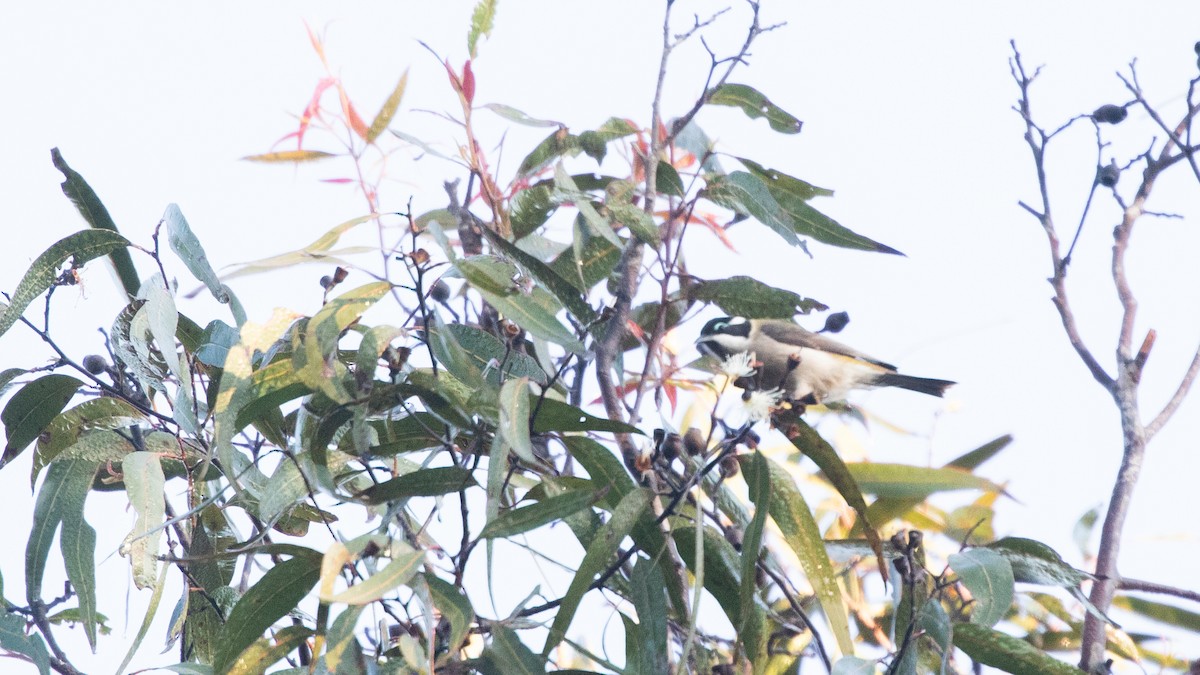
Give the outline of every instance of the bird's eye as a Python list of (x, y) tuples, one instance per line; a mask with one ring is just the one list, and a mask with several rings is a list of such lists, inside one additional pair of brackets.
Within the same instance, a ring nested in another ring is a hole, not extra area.
[(728, 325), (728, 321), (719, 321), (714, 324), (713, 329), (715, 331), (719, 331), (724, 329)]

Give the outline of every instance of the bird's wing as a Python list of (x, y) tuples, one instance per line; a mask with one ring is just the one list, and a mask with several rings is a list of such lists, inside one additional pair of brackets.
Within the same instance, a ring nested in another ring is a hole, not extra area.
[(759, 329), (765, 336), (785, 344), (808, 348), (850, 357), (871, 363), (893, 371), (897, 370), (894, 365), (878, 360), (848, 346), (824, 336), (807, 330), (797, 325), (785, 322), (764, 322)]

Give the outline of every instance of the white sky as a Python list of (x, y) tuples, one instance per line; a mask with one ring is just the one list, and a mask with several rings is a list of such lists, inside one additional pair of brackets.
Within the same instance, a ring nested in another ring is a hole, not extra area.
[[(1070, 528), (1085, 510), (1105, 501), (1119, 460), (1120, 438), (1115, 408), (1069, 349), (1050, 301), (1048, 256), (1040, 226), (1015, 204), (1035, 197), (1033, 175), (1019, 120), (1010, 108), (1017, 92), (1008, 72), (1009, 38), (1016, 38), (1028, 66), (1048, 65), (1034, 92), (1035, 113), (1046, 126), (1127, 96), (1114, 74), (1136, 56), (1147, 95), (1174, 117), (1196, 65), (1200, 4), (1175, 2), (1003, 3), (765, 3), (764, 20), (789, 22), (757, 43), (751, 66), (733, 79), (754, 85), (806, 123), (799, 136), (780, 136), (732, 111), (706, 111), (698, 121), (727, 150), (838, 191), (816, 205), (849, 227), (906, 252), (906, 258), (846, 252), (812, 243), (815, 260), (781, 246), (769, 231), (747, 223), (732, 230), (743, 256), (732, 261), (692, 248), (692, 267), (702, 276), (748, 273), (850, 312), (852, 321), (840, 338), (913, 374), (958, 380), (948, 406), (904, 392), (878, 392), (857, 399), (873, 411), (922, 435), (907, 439), (876, 427), (860, 437), (874, 458), (940, 463), (1006, 432), (1017, 442), (982, 472), (1006, 483), (1020, 503), (1004, 502), (998, 532), (1042, 539), (1078, 564)], [(146, 244), (167, 203), (177, 201), (217, 266), (257, 258), (301, 245), (365, 209), (351, 188), (317, 182), (346, 174), (348, 164), (330, 163), (296, 169), (240, 162), (289, 132), (322, 72), (304, 33), (303, 20), (326, 34), (329, 54), (364, 116), (372, 116), (403, 70), (411, 69), (409, 90), (394, 126), (451, 149), (453, 128), (413, 109), (452, 110), (455, 104), (439, 64), (415, 42), (419, 38), (460, 66), (471, 2), (209, 3), (6, 3), (0, 9), (0, 58), (6, 78), (0, 125), (6, 131), (0, 185), (8, 244), (0, 249), (0, 288), (12, 290), (34, 256), (81, 225), (48, 158), (55, 145), (97, 190), (127, 237)], [(501, 3), (496, 30), (475, 64), (478, 103), (501, 102), (583, 131), (616, 114), (646, 124), (658, 52), (660, 4), (635, 0), (594, 3), (548, 0)], [(1127, 530), (1123, 574), (1188, 587), (1200, 552), (1193, 502), (1200, 403), (1192, 400), (1152, 444)], [(1168, 399), (1200, 338), (1199, 292), (1190, 258), (1200, 240), (1191, 220), (1145, 220), (1135, 234), (1129, 273), (1141, 303), (1137, 332), (1159, 331), (1141, 394), (1146, 420)], [(1076, 253), (1070, 282), (1084, 336), (1110, 370), (1118, 309), (1107, 272), (1115, 207), (1100, 198)], [(108, 326), (119, 305), (100, 266), (93, 265), (85, 297), (61, 293), (57, 324), (79, 332), (65, 341), (78, 356), (100, 349), (94, 326)], [(1094, 141), (1083, 125), (1054, 159), (1060, 226), (1068, 238), (1093, 174)], [(263, 317), (276, 304), (312, 312), (321, 298), (314, 271), (234, 284), (251, 316)], [(417, 213), (444, 205), (438, 181), (452, 168), (429, 157), (416, 164), (397, 158), (383, 208), (401, 210), (411, 194)], [(134, 608), (126, 630), (119, 606), (128, 566), (115, 556), (97, 568), (119, 595), (101, 604), (118, 633), (104, 640), (94, 665), (114, 669), (141, 616)], [(0, 560), (10, 601), (23, 601), (22, 554), (32, 505), (13, 497), (1, 528), (12, 553)], [(665, 108), (669, 115), (683, 111), (700, 91), (706, 60), (695, 43), (676, 53)], [(509, 173), (544, 131), (513, 128), (496, 154), (504, 125), (489, 118), (483, 129), (493, 163)], [(1181, 169), (1149, 208), (1196, 215), (1196, 187)], [(38, 363), (44, 352), (19, 325), (0, 342), (0, 367)], [(1146, 120), (1134, 112), (1125, 124), (1109, 131), (1122, 161), (1145, 147)], [(0, 489), (28, 495), (28, 456), (0, 473)], [(129, 519), (120, 500), (94, 499), (91, 521)], [(725, 3), (679, 1), (676, 16), (706, 15)], [(162, 632), (152, 633), (134, 666), (165, 662), (153, 652)], [(183, 306), (202, 322), (219, 315), (205, 305)], [(736, 11), (725, 24), (732, 33), (712, 40), (740, 41)], [(100, 556), (115, 549), (120, 532), (102, 539)]]

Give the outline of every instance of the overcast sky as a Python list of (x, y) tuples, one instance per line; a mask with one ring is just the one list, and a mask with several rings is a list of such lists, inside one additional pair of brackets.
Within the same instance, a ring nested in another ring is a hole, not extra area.
[[(823, 425), (830, 436), (852, 436), (874, 459), (940, 463), (1007, 432), (1016, 442), (983, 471), (1020, 500), (1003, 502), (997, 532), (1042, 539), (1079, 565), (1070, 530), (1083, 511), (1105, 502), (1122, 450), (1116, 409), (1068, 347), (1052, 305), (1045, 236), (1016, 202), (1036, 198), (1031, 161), (1012, 105), (1017, 91), (1009, 74), (1010, 39), (1016, 40), (1029, 66), (1047, 65), (1034, 93), (1035, 114), (1047, 127), (1127, 96), (1115, 74), (1135, 58), (1149, 99), (1175, 118), (1195, 66), (1200, 8), (1195, 2), (805, 3), (764, 1), (764, 20), (788, 22), (756, 43), (750, 66), (733, 79), (754, 85), (806, 123), (799, 136), (780, 136), (732, 111), (705, 111), (698, 121), (727, 153), (746, 156), (837, 192), (816, 205), (848, 227), (907, 253), (902, 258), (836, 250), (813, 242), (813, 258), (785, 248), (764, 228), (741, 224), (731, 233), (742, 254), (734, 260), (701, 234), (690, 252), (694, 273), (708, 277), (747, 273), (849, 312), (852, 320), (840, 338), (913, 374), (959, 381), (945, 403), (904, 392), (876, 392), (854, 399), (914, 435)], [(471, 2), (143, 3), (6, 3), (0, 10), (0, 58), (6, 77), (0, 127), (6, 130), (0, 184), (7, 244), (0, 248), (0, 288), (11, 290), (39, 252), (81, 226), (48, 156), (53, 146), (95, 187), (127, 237), (145, 244), (168, 202), (177, 202), (218, 266), (258, 258), (301, 245), (365, 209), (351, 187), (318, 181), (345, 176), (349, 165), (332, 163), (296, 168), (242, 162), (289, 132), (323, 71), (305, 36), (304, 21), (326, 36), (329, 57), (364, 115), (373, 115), (403, 70), (410, 69), (409, 90), (394, 126), (453, 152), (455, 129), (431, 114), (456, 106), (440, 65), (416, 40), (461, 65)], [(647, 123), (658, 57), (661, 3), (632, 0), (599, 3), (549, 0), (501, 3), (495, 32), (476, 61), (477, 101), (504, 103), (583, 131), (614, 115)], [(1200, 403), (1192, 399), (1151, 446), (1129, 524), (1121, 571), (1128, 576), (1191, 587), (1200, 552), (1193, 501)], [(1129, 272), (1141, 304), (1137, 334), (1158, 330), (1141, 397), (1147, 420), (1167, 400), (1200, 341), (1200, 290), (1191, 256), (1200, 240), (1193, 220), (1145, 220), (1135, 234)], [(1102, 198), (1076, 252), (1069, 282), (1085, 339), (1111, 372), (1119, 308), (1107, 273), (1115, 206)], [(84, 291), (62, 291), (59, 320), (77, 332), (66, 341), (77, 355), (100, 350), (94, 327), (108, 326), (119, 307), (101, 266), (93, 263)], [(417, 213), (445, 205), (438, 180), (454, 175), (449, 165), (405, 151), (391, 166), (382, 208), (401, 211), (411, 196)], [(1061, 144), (1051, 166), (1063, 230), (1077, 217), (1094, 169), (1094, 140), (1087, 125)], [(279, 304), (310, 313), (319, 303), (322, 270), (234, 283), (252, 318)], [(665, 105), (668, 116), (684, 111), (701, 91), (707, 59), (692, 43), (672, 62)], [(0, 561), (10, 601), (22, 601), (22, 551), (31, 505), (11, 497), (2, 529), (12, 552)], [(496, 151), (508, 123), (479, 114), (494, 165), (509, 174), (545, 131), (513, 128)], [(1196, 216), (1197, 186), (1180, 170), (1149, 208)], [(1146, 148), (1148, 120), (1136, 113), (1111, 135), (1120, 163)], [(118, 633), (104, 640), (96, 662), (115, 665), (133, 633), (112, 601), (102, 603)], [(0, 341), (0, 367), (29, 364), (37, 344), (18, 326)], [(26, 456), (0, 474), (3, 489), (28, 494)], [(127, 563), (114, 555), (97, 569), (123, 594)], [(717, 49), (740, 40), (739, 10), (711, 40)], [(724, 3), (678, 1), (677, 16), (707, 15)], [(133, 523), (120, 500), (100, 498), (95, 505)], [(152, 647), (162, 632), (151, 637), (135, 665), (163, 663)], [(183, 307), (205, 322), (218, 311), (203, 304)], [(121, 532), (101, 541), (101, 557), (115, 550)]]

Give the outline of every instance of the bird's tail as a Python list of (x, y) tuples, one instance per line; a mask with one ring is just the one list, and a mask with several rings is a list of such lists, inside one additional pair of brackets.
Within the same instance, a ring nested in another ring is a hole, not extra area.
[(911, 376), (897, 373), (883, 373), (873, 382), (877, 386), (890, 386), (897, 387), (933, 396), (942, 397), (947, 389), (956, 383), (952, 381)]

